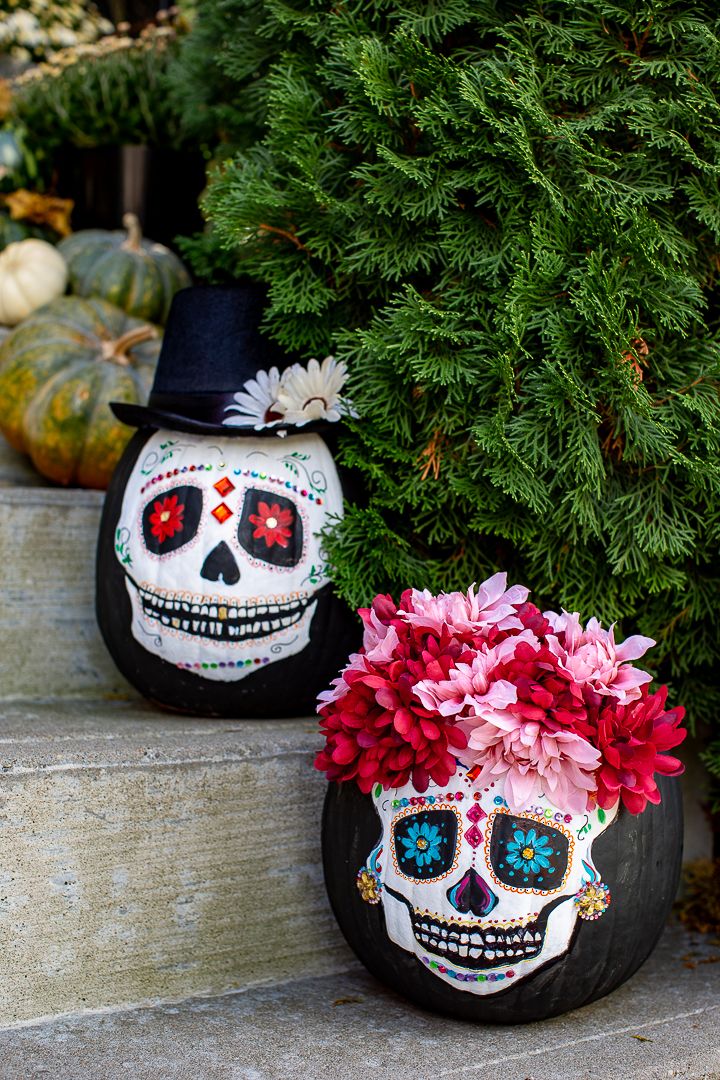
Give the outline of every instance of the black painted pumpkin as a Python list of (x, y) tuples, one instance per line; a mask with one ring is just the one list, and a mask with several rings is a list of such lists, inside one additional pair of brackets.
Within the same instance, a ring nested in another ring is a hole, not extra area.
[(58, 246), (68, 265), (71, 292), (84, 297), (96, 296), (116, 305), (129, 314), (148, 321), (162, 323), (166, 321), (172, 299), (176, 292), (190, 285), (189, 274), (180, 259), (168, 248), (142, 237), (138, 220), (135, 215), (127, 214), (123, 220), (126, 231), (82, 230), (62, 240)]
[(346, 654), (357, 645), (357, 627), (346, 606), (332, 594), (318, 534), (332, 514), (342, 513), (342, 492), (332, 454), (319, 434), (276, 437), (184, 434), (167, 429), (143, 428), (134, 436), (116, 472), (106, 498), (98, 545), (97, 614), (103, 637), (120, 670), (142, 694), (164, 707), (200, 715), (268, 717), (295, 716), (314, 711), (315, 696), (338, 671)]
[[(258, 286), (201, 286), (181, 291), (174, 300), (148, 405), (114, 404), (115, 415), (139, 429), (121, 461), (108, 491), (98, 544), (97, 611), (101, 632), (119, 668), (140, 692), (163, 707), (201, 715), (265, 717), (296, 716), (313, 711), (316, 697), (359, 643), (359, 629), (347, 606), (333, 595), (319, 533), (343, 510), (343, 491), (330, 444), (336, 438), (330, 421), (300, 423), (289, 419), (278, 429), (280, 368), (300, 379), (311, 408), (317, 406), (316, 388), (331, 396), (320, 371), (300, 373), (260, 330), (266, 292)], [(251, 414), (238, 415), (249, 404)]]
[(477, 793), (461, 767), (443, 790), (432, 784), (422, 796), (411, 787), (363, 795), (352, 781), (329, 786), (323, 817), (323, 858), (327, 889), (337, 920), (352, 949), (376, 977), (418, 1005), (458, 1018), (495, 1023), (519, 1023), (545, 1019), (588, 1003), (609, 993), (632, 975), (650, 954), (665, 924), (677, 889), (682, 848), (682, 803), (678, 780), (658, 777), (663, 802), (634, 817), (622, 808), (576, 816), (561, 814), (542, 796), (522, 814), (511, 814), (504, 799), (502, 779)]

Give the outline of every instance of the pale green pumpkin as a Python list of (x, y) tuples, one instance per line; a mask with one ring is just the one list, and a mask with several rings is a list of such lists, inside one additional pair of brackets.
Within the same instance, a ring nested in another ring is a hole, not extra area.
[(127, 231), (82, 230), (61, 241), (59, 248), (68, 263), (71, 292), (82, 297), (98, 296), (139, 318), (163, 324), (166, 320), (172, 298), (177, 291), (191, 284), (190, 275), (181, 261), (169, 248), (142, 237), (139, 223), (135, 215), (126, 214), (122, 220)]

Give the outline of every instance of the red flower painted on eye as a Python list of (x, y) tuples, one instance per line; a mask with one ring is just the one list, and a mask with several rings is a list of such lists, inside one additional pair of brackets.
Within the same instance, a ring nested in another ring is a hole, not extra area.
[(185, 508), (184, 504), (178, 505), (178, 496), (174, 495), (155, 502), (154, 511), (150, 516), (151, 532), (161, 543), (170, 538), (177, 532), (181, 531), (183, 527), (183, 516)]
[(281, 509), (278, 503), (270, 505), (261, 500), (258, 504), (258, 514), (249, 514), (249, 521), (256, 526), (252, 536), (256, 539), (264, 539), (268, 548), (272, 547), (276, 542), (280, 547), (287, 548), (292, 534), (293, 511), (289, 509)]

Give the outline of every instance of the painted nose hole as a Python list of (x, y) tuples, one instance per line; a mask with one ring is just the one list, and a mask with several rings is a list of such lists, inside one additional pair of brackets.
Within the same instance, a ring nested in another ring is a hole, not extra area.
[(235, 585), (240, 579), (240, 572), (234, 557), (227, 544), (223, 541), (217, 544), (206, 558), (200, 572), (201, 577), (210, 581), (217, 581), (221, 579), (227, 585)]
[(472, 867), (464, 875), (460, 881), (447, 890), (447, 896), (450, 902), (457, 911), (464, 914), (472, 914), (477, 917), (483, 917), (489, 914), (498, 904), (498, 898), (479, 874)]

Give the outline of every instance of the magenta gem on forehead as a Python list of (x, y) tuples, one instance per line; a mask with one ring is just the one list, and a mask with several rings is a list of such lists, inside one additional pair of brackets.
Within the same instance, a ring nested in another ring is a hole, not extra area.
[(468, 811), (466, 816), (471, 822), (476, 823), (486, 817), (486, 813), (478, 803), (474, 803)]
[(465, 833), (464, 838), (473, 848), (477, 848), (483, 841), (483, 837), (481, 832), (474, 823)]

